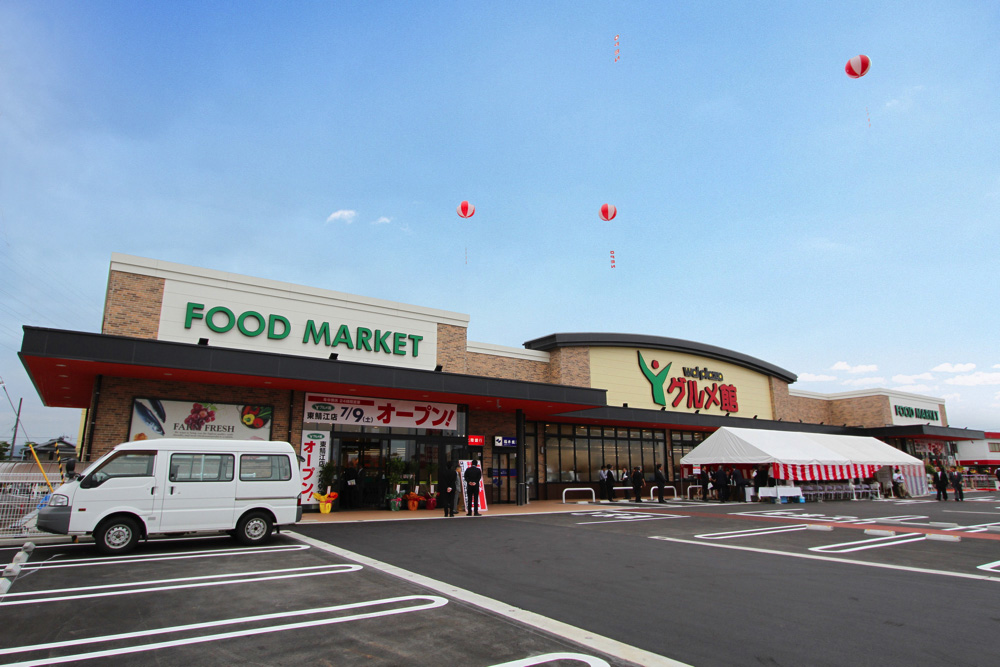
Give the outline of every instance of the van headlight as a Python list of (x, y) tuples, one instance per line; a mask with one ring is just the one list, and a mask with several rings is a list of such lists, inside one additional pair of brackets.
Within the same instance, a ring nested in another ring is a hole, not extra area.
[(68, 496), (61, 494), (55, 494), (50, 497), (49, 502), (49, 507), (65, 506), (69, 506), (69, 500)]

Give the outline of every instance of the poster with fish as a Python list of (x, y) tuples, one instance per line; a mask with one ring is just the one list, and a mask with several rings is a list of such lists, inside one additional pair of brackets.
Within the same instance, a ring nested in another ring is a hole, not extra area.
[(269, 405), (234, 404), (205, 401), (181, 401), (142, 397), (133, 399), (129, 436), (129, 440), (137, 441), (167, 437), (176, 438), (207, 438), (225, 440), (270, 440), (273, 420), (273, 407)]

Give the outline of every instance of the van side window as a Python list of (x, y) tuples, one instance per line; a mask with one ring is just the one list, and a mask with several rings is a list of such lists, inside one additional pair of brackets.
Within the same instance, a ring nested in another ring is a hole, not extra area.
[(156, 453), (151, 451), (131, 451), (129, 452), (122, 452), (108, 459), (98, 468), (92, 472), (88, 473), (85, 479), (81, 484), (84, 488), (91, 488), (100, 485), (110, 478), (125, 477), (144, 477), (153, 475)]
[(291, 479), (291, 468), (289, 457), (282, 455), (252, 455), (246, 454), (240, 456), (240, 481), (286, 481)]
[(170, 462), (169, 481), (174, 482), (227, 482), (234, 480), (234, 473), (235, 457), (230, 454), (178, 454), (171, 454)]

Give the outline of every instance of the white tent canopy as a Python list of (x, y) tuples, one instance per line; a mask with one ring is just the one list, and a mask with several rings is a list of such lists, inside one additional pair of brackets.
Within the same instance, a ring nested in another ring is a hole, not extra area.
[(722, 427), (681, 459), (681, 464), (694, 466), (737, 465), (772, 465), (773, 476), (779, 479), (800, 480), (831, 480), (873, 477), (882, 466), (900, 466), (911, 488), (926, 490), (926, 480), (923, 475), (923, 462), (873, 437), (867, 437)]
[(682, 465), (745, 464), (770, 464), (835, 466), (840, 465), (923, 465), (921, 460), (911, 456), (873, 437), (866, 437), (723, 427), (715, 432), (680, 460)]

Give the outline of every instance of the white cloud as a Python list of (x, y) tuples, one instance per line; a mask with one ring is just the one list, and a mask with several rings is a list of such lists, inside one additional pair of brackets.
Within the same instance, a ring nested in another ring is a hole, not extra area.
[(846, 362), (842, 361), (839, 361), (830, 368), (830, 370), (839, 370), (854, 374), (861, 373), (873, 372), (878, 370), (877, 365), (862, 365), (852, 366)]
[(858, 378), (850, 380), (846, 380), (841, 383), (843, 385), (863, 387), (868, 386), (876, 386), (885, 383), (885, 377), (865, 377), (863, 378)]
[(933, 376), (929, 373), (921, 373), (923, 374), (911, 375), (897, 375), (893, 376), (892, 381), (896, 383), (906, 385), (913, 384), (918, 380), (934, 380)]
[(833, 381), (837, 379), (836, 376), (828, 375), (816, 375), (809, 373), (803, 373), (798, 376), (798, 380), (804, 382), (822, 382)]
[(996, 385), (1000, 385), (1000, 373), (990, 373), (982, 371), (965, 375), (959, 375), (945, 380), (945, 383), (954, 385), (971, 386)]
[(995, 369), (1000, 369), (1000, 364), (996, 364), (991, 367)]
[[(959, 373), (964, 373), (975, 369), (976, 364), (972, 363), (966, 363), (954, 364), (945, 362), (930, 370), (936, 372)], [(994, 367), (1000, 367), (999, 365)]]
[(370, 224), (374, 225), (387, 224), (391, 222), (392, 218), (384, 216), (381, 216)]
[(330, 215), (327, 219), (327, 223), (335, 221), (343, 221), (349, 225), (353, 221), (357, 214), (355, 210), (337, 210)]

